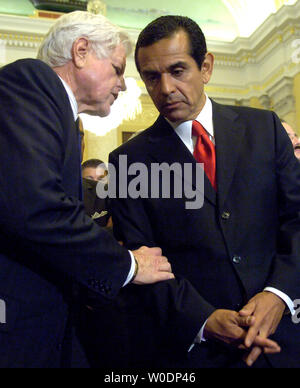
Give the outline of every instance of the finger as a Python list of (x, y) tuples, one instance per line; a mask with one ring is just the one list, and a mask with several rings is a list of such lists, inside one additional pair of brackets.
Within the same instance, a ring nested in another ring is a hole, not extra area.
[(159, 263), (164, 264), (169, 263), (168, 258), (164, 256), (159, 256), (158, 260), (157, 257), (157, 256), (154, 257)]
[[(249, 367), (251, 367), (256, 361), (263, 351), (266, 354), (275, 354), (281, 352), (281, 349), (279, 345), (275, 342), (271, 340), (267, 340), (266, 342), (259, 340), (266, 340), (264, 339), (259, 339), (256, 343), (256, 345), (262, 344), (261, 345), (265, 344), (266, 346), (267, 347), (261, 346), (255, 346), (251, 351), (245, 358), (244, 356), (244, 360)], [(244, 348), (242, 344), (238, 349), (245, 350), (245, 346)]]
[(149, 251), (147, 252), (149, 255), (158, 256), (162, 256), (162, 249), (158, 247), (154, 247), (152, 248), (145, 248)]
[(254, 324), (254, 325), (250, 327), (247, 334), (244, 342), (246, 347), (250, 348), (253, 344), (255, 340), (259, 333), (259, 326), (256, 324)]
[[(268, 354), (272, 354), (281, 352), (281, 348), (278, 343), (274, 341), (267, 338), (263, 338), (259, 336), (257, 336), (253, 344), (253, 345), (263, 348), (264, 353)], [(250, 350), (243, 344), (241, 344), (237, 347), (241, 350)]]
[(277, 349), (271, 348), (265, 348), (263, 349), (265, 354), (273, 354), (280, 353), (281, 351), (281, 347), (280, 349), (279, 345)]
[(160, 270), (158, 271), (168, 272), (172, 272), (172, 268), (170, 263), (169, 262), (165, 262), (160, 264), (158, 269)]
[(133, 253), (136, 252), (138, 254), (142, 255), (157, 256), (161, 256), (162, 254), (162, 250), (160, 248), (156, 247), (152, 248), (145, 246), (141, 246), (140, 248), (135, 251), (133, 251)]
[[(266, 339), (270, 336), (270, 328), (268, 323), (267, 322), (263, 323), (257, 316), (253, 326), (252, 325), (249, 329), (245, 339), (245, 344), (248, 348), (255, 344), (255, 340), (260, 340), (264, 339), (268, 341), (271, 341)], [(266, 345), (261, 345), (264, 346)]]
[(249, 354), (244, 360), (249, 367), (251, 367), (262, 353), (262, 348), (258, 347), (254, 347)]
[(277, 342), (274, 341), (267, 338), (261, 337), (262, 336), (257, 336), (253, 344), (256, 346), (258, 346), (269, 352), (273, 352), (276, 353), (281, 351), (281, 349)]
[(237, 319), (237, 324), (241, 327), (249, 327), (254, 325), (255, 323), (255, 317), (253, 316), (238, 316)]
[(253, 314), (255, 310), (256, 305), (254, 304), (256, 303), (251, 302), (249, 303), (242, 308), (239, 312), (240, 316), (248, 316)]
[(157, 281), (162, 281), (175, 279), (175, 277), (173, 273), (167, 272), (159, 272), (159, 274), (157, 276)]

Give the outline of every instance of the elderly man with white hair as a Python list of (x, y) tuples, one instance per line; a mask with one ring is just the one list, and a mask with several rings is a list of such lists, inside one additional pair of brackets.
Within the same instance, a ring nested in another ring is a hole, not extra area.
[(125, 89), (124, 76), (126, 57), (131, 52), (131, 44), (128, 36), (104, 17), (83, 12), (75, 12), (63, 16), (56, 22), (41, 45), (37, 59), (26, 59), (7, 65), (0, 70), (0, 219), (0, 299), (5, 306), (5, 318), (0, 323), (0, 367), (44, 367), (85, 367), (89, 366), (76, 334), (79, 313), (87, 293), (100, 300), (112, 300), (124, 286), (132, 282), (141, 285), (173, 278), (170, 265), (159, 248), (142, 247), (131, 253), (116, 242), (110, 235), (95, 224), (85, 213), (82, 199), (79, 132), (76, 123), (79, 113), (84, 112), (96, 115), (107, 116), (120, 91)]

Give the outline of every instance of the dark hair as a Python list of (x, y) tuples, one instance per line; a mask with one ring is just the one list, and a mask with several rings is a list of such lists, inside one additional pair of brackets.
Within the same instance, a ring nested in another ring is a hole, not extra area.
[(196, 62), (200, 70), (201, 69), (207, 50), (206, 40), (202, 31), (196, 22), (187, 17), (170, 15), (168, 16), (163, 16), (151, 22), (139, 35), (135, 50), (135, 61), (138, 71), (140, 72), (138, 61), (138, 52), (140, 48), (149, 46), (165, 38), (168, 38), (178, 31), (183, 30), (187, 33), (190, 43), (190, 55)]
[(83, 163), (82, 164), (82, 170), (84, 170), (86, 168), (97, 168), (100, 164), (104, 164), (104, 162), (98, 159), (90, 159), (88, 160)]

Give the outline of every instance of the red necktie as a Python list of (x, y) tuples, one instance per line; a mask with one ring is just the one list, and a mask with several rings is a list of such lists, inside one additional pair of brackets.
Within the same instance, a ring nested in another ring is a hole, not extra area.
[(193, 121), (192, 130), (192, 134), (197, 137), (197, 141), (194, 152), (194, 157), (198, 163), (204, 163), (204, 170), (214, 189), (217, 190), (216, 175), (216, 160), (215, 147), (202, 125), (197, 121)]

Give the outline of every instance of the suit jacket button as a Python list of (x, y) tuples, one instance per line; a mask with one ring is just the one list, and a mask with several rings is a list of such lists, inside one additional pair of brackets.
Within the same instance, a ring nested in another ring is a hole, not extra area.
[(243, 259), (239, 256), (235, 255), (232, 260), (233, 260), (233, 263), (236, 264), (240, 264), (242, 260)]
[(221, 216), (222, 219), (224, 220), (228, 220), (229, 219), (231, 215), (230, 212), (224, 211)]
[(99, 285), (99, 281), (95, 279), (89, 279), (88, 281), (88, 285), (95, 290), (99, 290), (100, 286)]

